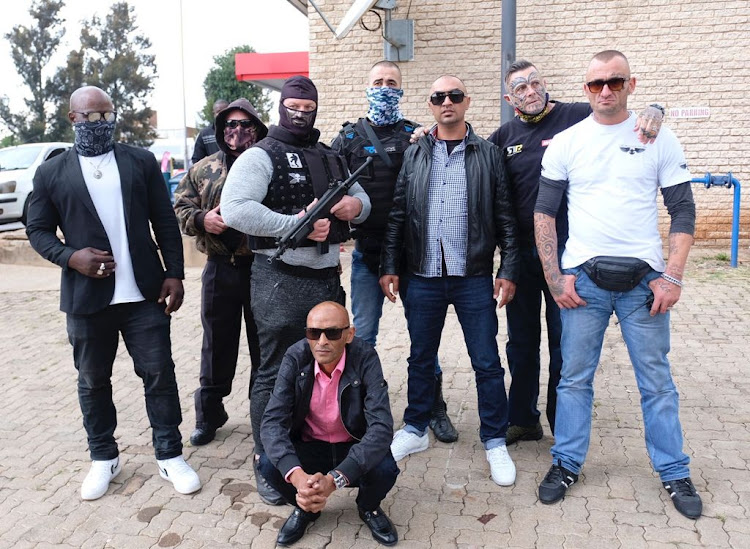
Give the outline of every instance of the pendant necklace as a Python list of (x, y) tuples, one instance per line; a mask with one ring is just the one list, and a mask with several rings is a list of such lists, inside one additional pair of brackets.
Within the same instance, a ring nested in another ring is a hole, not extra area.
[(87, 162), (94, 168), (93, 177), (96, 179), (101, 179), (103, 174), (100, 169), (105, 161), (109, 161), (111, 154), (107, 153), (104, 158), (100, 161), (98, 165), (95, 166), (93, 162), (92, 162), (86, 158)]

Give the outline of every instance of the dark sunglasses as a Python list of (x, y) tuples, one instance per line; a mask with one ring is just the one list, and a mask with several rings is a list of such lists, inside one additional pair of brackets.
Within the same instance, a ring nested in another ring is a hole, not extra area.
[(443, 104), (447, 96), (453, 104), (458, 104), (463, 102), (465, 95), (463, 91), (456, 89), (448, 92), (434, 92), (430, 97), (430, 101), (433, 105), (438, 106)]
[(244, 129), (254, 128), (254, 124), (252, 120), (246, 119), (242, 120), (227, 120), (224, 125), (228, 128), (234, 129), (239, 126)]
[(348, 326), (340, 328), (305, 328), (305, 334), (307, 339), (314, 340), (319, 340), (322, 334), (326, 334), (325, 335), (327, 339), (333, 341), (340, 340), (344, 331), (350, 327)]
[(116, 117), (116, 111), (92, 112), (70, 111), (84, 116), (89, 122), (96, 122), (101, 120), (105, 120), (107, 122), (111, 122), (115, 121)]
[(620, 77), (616, 77), (605, 80), (598, 79), (585, 83), (590, 92), (595, 93), (600, 93), (606, 84), (611, 91), (621, 91), (628, 79)]

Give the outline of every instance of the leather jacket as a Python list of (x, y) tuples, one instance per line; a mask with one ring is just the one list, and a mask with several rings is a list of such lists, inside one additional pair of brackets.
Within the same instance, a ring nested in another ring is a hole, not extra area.
[[(501, 152), (495, 145), (477, 136), (467, 122), (465, 162), (467, 190), (468, 226), (467, 244), (466, 277), (492, 274), (495, 247), (499, 247), (501, 263), (496, 276), (515, 282), (519, 279), (520, 263), (518, 248), (517, 223), (512, 208)], [(426, 257), (425, 243), (428, 213), (428, 190), (435, 140), (431, 132), (409, 148), (406, 152), (395, 190), (393, 207), (389, 216), (381, 258), (380, 275), (399, 275), (403, 266), (401, 261), (405, 251), (405, 268), (411, 273), (424, 272)]]
[[(345, 475), (352, 484), (382, 461), (389, 452), (393, 434), (393, 424), (388, 393), (388, 386), (383, 376), (381, 364), (375, 349), (368, 343), (355, 336), (352, 342), (346, 346), (346, 359), (338, 390), (338, 401), (343, 425), (356, 442), (350, 449), (346, 458), (335, 468)], [(309, 411), (314, 382), (314, 359), (307, 340), (303, 339), (291, 346), (287, 351), (282, 361), (274, 388), (264, 414), (261, 426), (261, 437), (267, 457), (283, 476), (300, 463), (293, 444), (301, 440), (302, 429)]]

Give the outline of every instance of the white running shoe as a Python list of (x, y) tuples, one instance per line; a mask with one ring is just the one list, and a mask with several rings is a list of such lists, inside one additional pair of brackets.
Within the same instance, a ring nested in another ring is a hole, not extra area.
[(182, 455), (164, 460), (157, 460), (161, 478), (169, 481), (173, 484), (176, 491), (182, 494), (191, 494), (197, 491), (201, 488), (201, 481), (197, 474), (184, 459)]
[(395, 461), (399, 461), (408, 455), (426, 450), (429, 445), (429, 438), (427, 432), (421, 437), (404, 429), (400, 429), (395, 434), (391, 446), (391, 451)]
[(121, 472), (121, 466), (119, 457), (111, 460), (93, 460), (91, 467), (81, 486), (81, 496), (83, 500), (96, 500), (103, 496), (107, 492), (110, 482)]
[(506, 444), (486, 451), (487, 461), (489, 462), (492, 480), (497, 484), (501, 486), (509, 486), (514, 484), (516, 477), (516, 468), (507, 450)]

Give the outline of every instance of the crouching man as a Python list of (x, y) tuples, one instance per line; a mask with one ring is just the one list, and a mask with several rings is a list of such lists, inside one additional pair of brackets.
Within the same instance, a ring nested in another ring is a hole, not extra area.
[(258, 465), (262, 475), (295, 509), (280, 530), (276, 542), (282, 546), (292, 545), (303, 536), (308, 525), (315, 521), (335, 490), (348, 486), (360, 488), (356, 500), (360, 516), (371, 531), (374, 539), (384, 545), (394, 545), (398, 540), (396, 528), (379, 506), (394, 484), (399, 471), (390, 451), (393, 429), (387, 386), (376, 350), (365, 341), (355, 337), (346, 308), (328, 300), (316, 306), (307, 315), (306, 338), (291, 346), (284, 356), (272, 394), (262, 420), (261, 437), (265, 451)]

